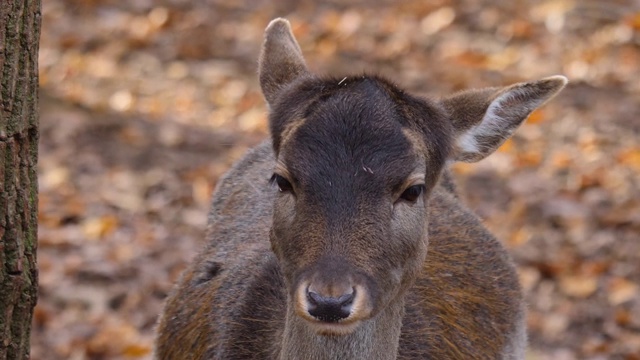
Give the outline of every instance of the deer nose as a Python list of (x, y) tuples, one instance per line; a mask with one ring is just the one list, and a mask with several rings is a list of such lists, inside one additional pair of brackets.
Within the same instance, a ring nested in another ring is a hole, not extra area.
[(319, 320), (325, 322), (337, 322), (350, 316), (353, 302), (355, 295), (355, 289), (352, 289), (350, 293), (344, 294), (338, 297), (326, 297), (307, 289), (308, 311), (309, 314)]

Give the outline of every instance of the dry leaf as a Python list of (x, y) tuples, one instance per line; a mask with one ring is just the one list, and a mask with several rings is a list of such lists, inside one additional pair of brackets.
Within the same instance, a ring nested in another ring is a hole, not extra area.
[(118, 227), (119, 221), (116, 217), (111, 215), (95, 218), (91, 218), (84, 221), (82, 226), (84, 234), (90, 239), (100, 239), (110, 234)]
[(622, 304), (640, 296), (639, 286), (635, 283), (623, 278), (613, 278), (609, 283), (607, 287), (607, 297), (609, 302), (612, 306), (616, 306)]
[(136, 358), (143, 357), (150, 354), (152, 350), (152, 347), (148, 344), (133, 344), (126, 346), (122, 354), (123, 355), (128, 357), (132, 357)]
[(528, 120), (526, 120), (528, 124), (536, 124), (542, 122), (546, 120), (545, 109), (543, 108), (539, 108), (531, 113), (527, 119)]
[(632, 148), (630, 149), (626, 149), (620, 152), (617, 157), (618, 161), (622, 164), (630, 167), (636, 170), (636, 171), (640, 171), (640, 148)]
[(598, 287), (598, 283), (597, 278), (588, 276), (583, 276), (575, 275), (573, 276), (569, 275), (560, 277), (559, 282), (559, 286), (561, 291), (566, 294), (573, 297), (580, 298), (585, 298), (590, 296), (595, 293)]
[(139, 338), (139, 332), (129, 324), (123, 323), (111, 324), (106, 325), (95, 335), (88, 341), (87, 348), (88, 353), (95, 356), (111, 356), (124, 354), (127, 349), (133, 345), (135, 345)]

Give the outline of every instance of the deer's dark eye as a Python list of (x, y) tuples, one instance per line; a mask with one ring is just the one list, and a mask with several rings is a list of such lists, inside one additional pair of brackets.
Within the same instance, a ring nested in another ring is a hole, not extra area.
[(415, 185), (408, 188), (401, 194), (400, 198), (410, 202), (415, 202), (422, 193), (424, 190), (424, 185)]
[(278, 174), (274, 173), (270, 180), (271, 183), (275, 183), (278, 187), (281, 192), (293, 192), (293, 188), (290, 182), (285, 178)]

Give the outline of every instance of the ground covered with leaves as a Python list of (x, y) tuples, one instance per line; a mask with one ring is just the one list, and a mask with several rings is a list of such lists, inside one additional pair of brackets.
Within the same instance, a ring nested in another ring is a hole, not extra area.
[(500, 1), (478, 0), (395, 1), (283, 1), (161, 0), (157, 1), (75, 0), (43, 0), (43, 25), (40, 58), (41, 103), (39, 237), (40, 294), (32, 333), (32, 359), (150, 359), (154, 327), (163, 300), (188, 261), (201, 248), (211, 192), (222, 173), (249, 148), (267, 135), (265, 106), (256, 81), (256, 63), (264, 28), (274, 16), (288, 17), (312, 70), (337, 75), (374, 71), (413, 91), (437, 95), (471, 87), (496, 86), (564, 73), (572, 81), (566, 90), (532, 117), (497, 153), (477, 164), (454, 166), (462, 196), (513, 253), (529, 303), (530, 359), (640, 359), (640, 4), (635, 0), (595, 1)]

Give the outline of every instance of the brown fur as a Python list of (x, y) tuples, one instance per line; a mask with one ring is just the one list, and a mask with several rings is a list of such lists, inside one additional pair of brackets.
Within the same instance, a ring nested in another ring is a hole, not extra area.
[[(343, 79), (319, 79), (309, 73), (286, 20), (277, 19), (268, 26), (260, 64), (261, 85), (270, 108), (272, 139), (252, 150), (226, 174), (215, 191), (207, 232), (208, 245), (195, 259), (168, 298), (158, 328), (155, 356), (163, 359), (523, 359), (526, 342), (523, 300), (514, 266), (503, 247), (459, 201), (445, 163), (451, 160), (476, 161), (490, 154), (538, 106), (559, 91), (567, 80), (555, 77), (509, 87), (456, 94), (439, 102), (412, 97), (380, 77), (362, 76)], [(309, 290), (333, 300), (352, 291), (355, 297), (349, 316), (337, 321), (318, 318), (309, 312)], [(269, 181), (274, 171), (287, 182), (283, 192)], [(417, 199), (403, 195), (412, 187), (424, 183), (424, 191)]]

